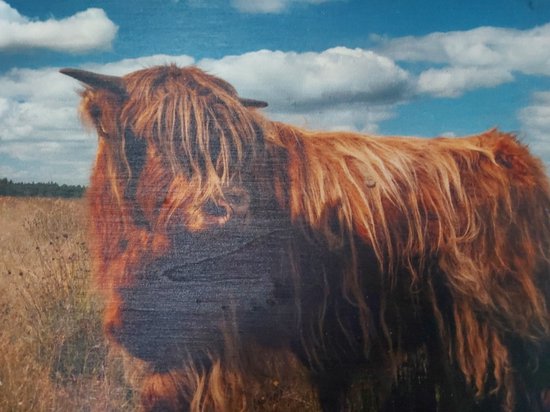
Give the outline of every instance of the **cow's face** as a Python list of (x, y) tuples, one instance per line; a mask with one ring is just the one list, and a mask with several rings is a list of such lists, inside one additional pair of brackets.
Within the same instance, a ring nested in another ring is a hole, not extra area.
[(196, 360), (215, 356), (241, 340), (258, 339), (274, 344), (281, 342), (293, 323), (291, 314), (292, 298), (288, 276), (291, 269), (286, 257), (290, 226), (277, 201), (262, 136), (261, 118), (249, 108), (263, 103), (239, 98), (229, 84), (195, 69), (160, 67), (134, 73), (120, 79), (73, 71), (66, 73), (87, 83), (89, 87), (83, 94), (82, 113), (96, 129), (100, 138), (98, 153), (90, 187), (92, 247), (99, 281), (109, 292), (110, 302), (106, 314), (106, 328), (109, 335), (135, 355), (164, 368), (190, 357)]

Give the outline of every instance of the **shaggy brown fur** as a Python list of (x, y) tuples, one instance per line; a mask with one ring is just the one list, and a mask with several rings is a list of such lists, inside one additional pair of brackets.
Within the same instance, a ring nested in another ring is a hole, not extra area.
[[(426, 368), (424, 388), (432, 406), (409, 405), (409, 410), (511, 410), (541, 407), (539, 392), (550, 385), (543, 372), (550, 336), (548, 301), (550, 297), (550, 188), (541, 163), (512, 135), (495, 130), (469, 137), (431, 139), (371, 136), (345, 132), (312, 132), (269, 120), (253, 109), (262, 103), (240, 99), (231, 85), (196, 68), (168, 66), (142, 70), (117, 79), (71, 70), (64, 72), (86, 83), (81, 106), (82, 116), (100, 134), (98, 153), (88, 194), (91, 216), (91, 246), (97, 283), (107, 292), (106, 329), (110, 337), (153, 366), (143, 390), (143, 403), (146, 410), (257, 410), (270, 382), (302, 382), (313, 409), (318, 399), (323, 409), (391, 409), (400, 395), (395, 388), (403, 371), (424, 355), (420, 369)], [(298, 403), (279, 410), (306, 409)]]

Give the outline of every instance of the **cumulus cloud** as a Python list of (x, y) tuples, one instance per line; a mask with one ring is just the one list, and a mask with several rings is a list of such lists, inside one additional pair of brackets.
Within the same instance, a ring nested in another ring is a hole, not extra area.
[(2, 90), (2, 97), (0, 101), (0, 139), (4, 141), (25, 138), (35, 138), (37, 134), (57, 140), (63, 138), (63, 131), (70, 125), (75, 126), (74, 116), (68, 108), (69, 104), (75, 104), (77, 98), (74, 94), (74, 87), (66, 83), (54, 69), (14, 69), (0, 77), (0, 90)]
[(280, 13), (288, 9), (291, 5), (299, 3), (306, 4), (319, 4), (335, 0), (232, 0), (233, 7), (242, 12), (251, 13)]
[(466, 31), (458, 31), (442, 33), (434, 33), (420, 37), (409, 36), (393, 39), (386, 39), (379, 37), (372, 37), (378, 44), (377, 51), (397, 61), (434, 63), (445, 67), (439, 69), (430, 68), (419, 75), (419, 92), (433, 94), (437, 96), (458, 96), (471, 89), (482, 87), (493, 87), (512, 80), (515, 72), (531, 75), (550, 75), (550, 47), (550, 23), (526, 30), (490, 27), (482, 27)]
[(53, 68), (41, 69), (14, 69), (0, 76), (0, 89), (2, 93), (0, 100), (0, 157), (3, 167), (0, 173), (15, 179), (30, 181), (54, 180), (64, 183), (86, 184), (96, 142), (94, 138), (83, 130), (79, 122), (77, 114), (78, 98), (75, 84), (67, 81)]
[(398, 61), (421, 61), (448, 64), (454, 66), (498, 67), (509, 70), (515, 70), (528, 74), (537, 74), (550, 75), (550, 67), (548, 63), (550, 56), (550, 51), (547, 46), (550, 41), (550, 23), (527, 30), (520, 30), (507, 28), (487, 27), (482, 27), (466, 31), (458, 31), (442, 33), (433, 33), (425, 36), (415, 37), (410, 36), (388, 40), (380, 39), (380, 46), (379, 51)]
[(376, 130), (376, 122), (391, 116), (391, 106), (407, 98), (410, 94), (412, 81), (408, 73), (388, 58), (367, 50), (338, 47), (318, 53), (311, 52), (301, 53), (262, 50), (237, 56), (226, 57), (219, 60), (201, 60), (198, 65), (210, 72), (223, 78), (235, 85), (241, 95), (267, 101), (271, 104), (268, 110), (277, 118), (313, 128), (353, 128), (361, 130)]
[(80, 53), (93, 50), (110, 48), (117, 31), (117, 26), (110, 20), (102, 9), (90, 8), (66, 18), (57, 20), (52, 18), (44, 21), (39, 21), (23, 16), (15, 9), (10, 6), (4, 1), (0, 0), (0, 50), (21, 49), (32, 49), (39, 48), (72, 53)]
[(81, 141), (66, 141), (61, 142), (45, 141), (38, 139), (34, 141), (20, 141), (0, 142), (0, 175), (16, 180), (29, 182), (33, 181), (38, 182), (54, 181), (69, 184), (86, 184), (90, 173), (91, 165), (95, 150), (94, 139), (90, 137), (89, 145)]
[(420, 93), (426, 93), (438, 97), (457, 97), (465, 92), (483, 87), (493, 87), (504, 83), (513, 81), (513, 75), (505, 69), (493, 68), (463, 67), (448, 67), (441, 69), (429, 69), (422, 72), (418, 77), (417, 90)]
[(543, 92), (538, 92), (534, 94), (531, 104), (519, 112), (519, 116), (526, 139), (533, 151), (543, 158), (546, 162), (547, 168), (550, 172), (550, 90)]
[(372, 105), (374, 106), (355, 104), (302, 113), (290, 111), (284, 111), (276, 112), (267, 110), (270, 119), (291, 124), (308, 129), (327, 130), (338, 130), (359, 131), (367, 133), (378, 133), (380, 123), (394, 117), (394, 113), (395, 107), (391, 105)]
[(182, 67), (194, 64), (195, 62), (194, 58), (186, 55), (174, 56), (172, 55), (158, 54), (156, 55), (147, 56), (136, 58), (129, 58), (114, 62), (103, 64), (87, 64), (82, 67), (83, 69), (105, 74), (117, 76), (121, 76), (129, 73), (135, 71), (159, 65), (174, 64)]

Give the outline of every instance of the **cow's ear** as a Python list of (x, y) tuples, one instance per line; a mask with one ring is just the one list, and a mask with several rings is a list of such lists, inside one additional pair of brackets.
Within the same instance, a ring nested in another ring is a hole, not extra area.
[(119, 135), (117, 124), (117, 119), (119, 111), (120, 103), (114, 94), (88, 89), (83, 92), (79, 110), (83, 123), (89, 127), (95, 128), (99, 136), (106, 138), (114, 138)]
[(123, 79), (121, 77), (105, 75), (83, 70), (70, 68), (60, 69), (60, 73), (76, 79), (93, 89), (105, 89), (120, 95), (125, 95), (126, 91)]
[(82, 99), (80, 108), (80, 112), (85, 123), (96, 128), (99, 135), (103, 137), (109, 137), (114, 138), (118, 136), (117, 123), (117, 114), (122, 102), (127, 96), (124, 80), (120, 77), (105, 75), (77, 69), (68, 68), (60, 70), (61, 73), (78, 80), (88, 87), (82, 94)]

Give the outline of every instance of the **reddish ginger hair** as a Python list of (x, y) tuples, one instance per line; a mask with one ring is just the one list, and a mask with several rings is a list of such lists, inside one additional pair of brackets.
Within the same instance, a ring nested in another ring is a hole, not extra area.
[[(436, 347), (447, 374), (456, 376), (474, 400), (494, 398), (501, 409), (512, 412), (521, 397), (534, 404), (520, 363), (538, 360), (550, 340), (548, 304), (550, 264), (550, 187), (542, 164), (513, 135), (494, 130), (470, 137), (433, 139), (371, 136), (348, 132), (314, 132), (271, 121), (254, 109), (262, 103), (240, 99), (231, 85), (196, 68), (165, 66), (141, 70), (120, 78), (87, 77), (75, 72), (66, 73), (87, 83), (80, 110), (86, 122), (97, 130), (100, 140), (88, 195), (91, 217), (90, 233), (94, 270), (99, 285), (107, 291), (106, 330), (111, 335), (124, 326), (120, 288), (133, 288), (141, 268), (164, 258), (178, 248), (175, 233), (205, 234), (228, 227), (232, 221), (247, 222), (268, 210), (277, 209), (278, 223), (292, 234), (283, 241), (290, 270), (285, 281), (292, 290), (294, 335), (272, 347), (240, 340), (225, 330), (225, 351), (235, 354), (231, 357), (211, 351), (209, 367), (187, 361), (183, 350), (180, 361), (167, 371), (150, 373), (142, 392), (145, 410), (163, 406), (170, 410), (248, 410), (260, 408), (254, 400), (261, 385), (258, 371), (309, 381), (309, 391), (319, 393), (322, 408), (351, 407), (353, 376), (398, 369), (405, 357), (423, 347)], [(411, 321), (433, 325), (435, 343), (421, 340), (407, 321), (410, 311), (418, 309), (420, 314)], [(343, 371), (337, 366), (343, 347), (359, 356), (358, 370)], [(332, 398), (322, 394), (336, 369), (345, 384)], [(308, 287), (312, 280), (319, 288)]]

